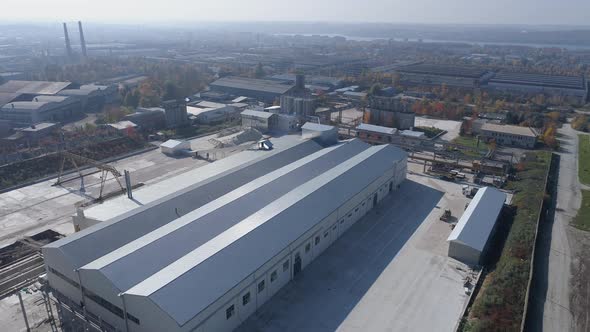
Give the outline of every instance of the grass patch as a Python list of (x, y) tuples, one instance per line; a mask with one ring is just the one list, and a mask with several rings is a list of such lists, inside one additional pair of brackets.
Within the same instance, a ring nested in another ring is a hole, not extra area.
[(578, 135), (579, 141), (579, 162), (578, 169), (580, 182), (587, 185), (590, 185), (590, 135), (582, 135)]
[(461, 145), (469, 148), (476, 149), (480, 152), (473, 150), (466, 150), (462, 151), (463, 154), (470, 157), (480, 157), (486, 154), (488, 150), (488, 146), (485, 142), (480, 140), (478, 146), (478, 138), (474, 136), (459, 136), (452, 140), (453, 144)]
[(551, 152), (535, 152), (537, 161), (525, 162), (523, 170), (517, 173), (519, 180), (508, 182), (508, 188), (515, 191), (512, 203), (516, 210), (512, 226), (509, 231), (499, 259), (495, 266), (488, 266), (489, 271), (484, 282), (484, 286), (478, 293), (463, 329), (465, 331), (518, 331), (522, 321), (527, 288), (530, 275), (531, 262), (539, 213), (545, 197), (545, 181), (551, 160)]
[(573, 222), (574, 226), (579, 229), (586, 231), (590, 231), (590, 190), (582, 190), (582, 203), (580, 208)]

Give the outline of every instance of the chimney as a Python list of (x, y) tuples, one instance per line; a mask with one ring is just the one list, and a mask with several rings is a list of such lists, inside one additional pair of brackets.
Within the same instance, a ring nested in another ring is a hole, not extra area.
[(297, 74), (296, 77), (295, 86), (296, 84), (296, 89), (299, 91), (301, 91), (305, 89), (305, 76), (302, 74)]
[(65, 41), (66, 49), (67, 56), (70, 58), (72, 57), (72, 50), (69, 37), (66, 23), (64, 21), (63, 25)]
[(83, 57), (87, 57), (87, 51), (86, 44), (83, 32), (82, 23), (81, 21), (78, 21), (78, 23), (80, 38), (81, 48)]

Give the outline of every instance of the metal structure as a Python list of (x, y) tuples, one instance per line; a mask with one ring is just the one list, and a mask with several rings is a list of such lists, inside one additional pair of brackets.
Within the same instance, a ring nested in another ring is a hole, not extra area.
[(104, 163), (68, 152), (62, 151), (60, 153), (61, 159), (57, 182), (53, 185), (60, 185), (67, 181), (71, 180), (73, 179), (63, 180), (62, 178), (66, 161), (69, 161), (75, 168), (82, 182), (82, 190), (84, 185), (83, 180), (85, 175), (81, 171), (79, 165), (89, 165), (100, 170), (101, 174), (100, 180), (100, 190), (98, 200), (102, 199), (103, 190), (109, 173), (111, 173), (121, 189), (123, 193), (127, 191), (122, 185), (119, 179), (121, 177), (121, 173), (114, 167)]

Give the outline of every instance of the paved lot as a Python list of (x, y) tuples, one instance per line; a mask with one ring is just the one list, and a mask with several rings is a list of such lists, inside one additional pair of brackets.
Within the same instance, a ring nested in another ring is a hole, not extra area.
[[(18, 237), (34, 234), (50, 228), (63, 234), (69, 234), (74, 232), (70, 217), (75, 213), (75, 204), (81, 202), (98, 197), (100, 185), (100, 173), (95, 173), (85, 178), (83, 190), (79, 180), (68, 181), (61, 186), (53, 186), (55, 179), (49, 180), (8, 192), (0, 194), (0, 247), (13, 243)], [(126, 169), (130, 171), (133, 184), (141, 183), (149, 184), (203, 165), (208, 162), (189, 157), (179, 158), (169, 157), (163, 154), (158, 149), (110, 163), (121, 172)], [(214, 147), (207, 141), (217, 135), (210, 135), (190, 141), (193, 149), (206, 149)], [(105, 193), (121, 190), (115, 180), (109, 174)], [(122, 183), (124, 187), (124, 179), (121, 178)], [(73, 174), (65, 177), (73, 177)]]
[(455, 138), (459, 136), (460, 131), (461, 123), (460, 121), (446, 120), (435, 119), (420, 117), (415, 117), (415, 126), (435, 127), (446, 131), (448, 132), (439, 138), (445, 141), (451, 141)]
[[(426, 177), (410, 174), (400, 189), (356, 224), (342, 237), (306, 268), (300, 276), (285, 287), (240, 327), (240, 331), (445, 331), (453, 331), (461, 314), (467, 298), (464, 292), (463, 279), (468, 272), (466, 266), (446, 256), (447, 248), (446, 240), (451, 230), (450, 225), (437, 220), (445, 208), (450, 208), (455, 216), (461, 216), (467, 199), (461, 195), (460, 185)], [(410, 164), (409, 168), (419, 172), (421, 165)]]

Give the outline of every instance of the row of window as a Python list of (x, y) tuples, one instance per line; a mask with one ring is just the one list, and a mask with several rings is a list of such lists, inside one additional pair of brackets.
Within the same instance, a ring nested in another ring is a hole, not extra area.
[[(230, 319), (235, 313), (235, 307), (232, 303), (226, 310), (226, 319)], [(242, 296), (242, 305), (245, 306), (251, 301), (251, 296), (250, 292), (248, 292)], [(257, 284), (257, 293), (261, 293), (265, 288), (266, 284), (264, 279)], [(275, 281), (278, 277), (278, 270), (271, 271), (270, 280), (271, 283)], [(282, 267), (283, 272), (287, 272), (289, 269), (289, 258), (283, 262)]]
[[(226, 308), (226, 319), (228, 320), (235, 315), (235, 307), (233, 304)], [(242, 296), (242, 305), (245, 306), (250, 302), (251, 298), (250, 292), (248, 292)], [(257, 288), (257, 292), (260, 293), (265, 290), (265, 280), (263, 280), (258, 283)], [(278, 277), (278, 273), (277, 270), (271, 271), (270, 280), (271, 283), (275, 281)], [(289, 258), (282, 265), (283, 272), (287, 272), (289, 269)], [(304, 250), (306, 254), (310, 252), (311, 248), (311, 243), (306, 243)], [(314, 238), (314, 243), (317, 247), (322, 239), (319, 235)], [(354, 209), (354, 213), (358, 212), (359, 208), (367, 204), (364, 200), (361, 205), (360, 205)], [(323, 237), (326, 238), (329, 236), (329, 230), (324, 232)], [(333, 231), (336, 231), (338, 225), (334, 224), (332, 228)], [(349, 218), (353, 216), (351, 211), (348, 215)], [(345, 219), (343, 219), (339, 222), (342, 224), (344, 223)], [(379, 191), (383, 191), (383, 188), (380, 188)], [(298, 256), (298, 254), (295, 255)]]
[[(124, 315), (123, 316), (124, 311), (120, 308), (101, 297), (89, 290), (82, 286), (82, 290), (85, 296), (117, 316), (123, 319)], [(51, 272), (60, 278), (76, 288), (78, 289), (80, 288), (80, 284), (70, 279), (58, 271), (50, 267), (49, 268), (50, 272)], [(131, 314), (127, 313), (127, 318), (133, 322), (139, 325), (140, 323), (139, 319)]]

